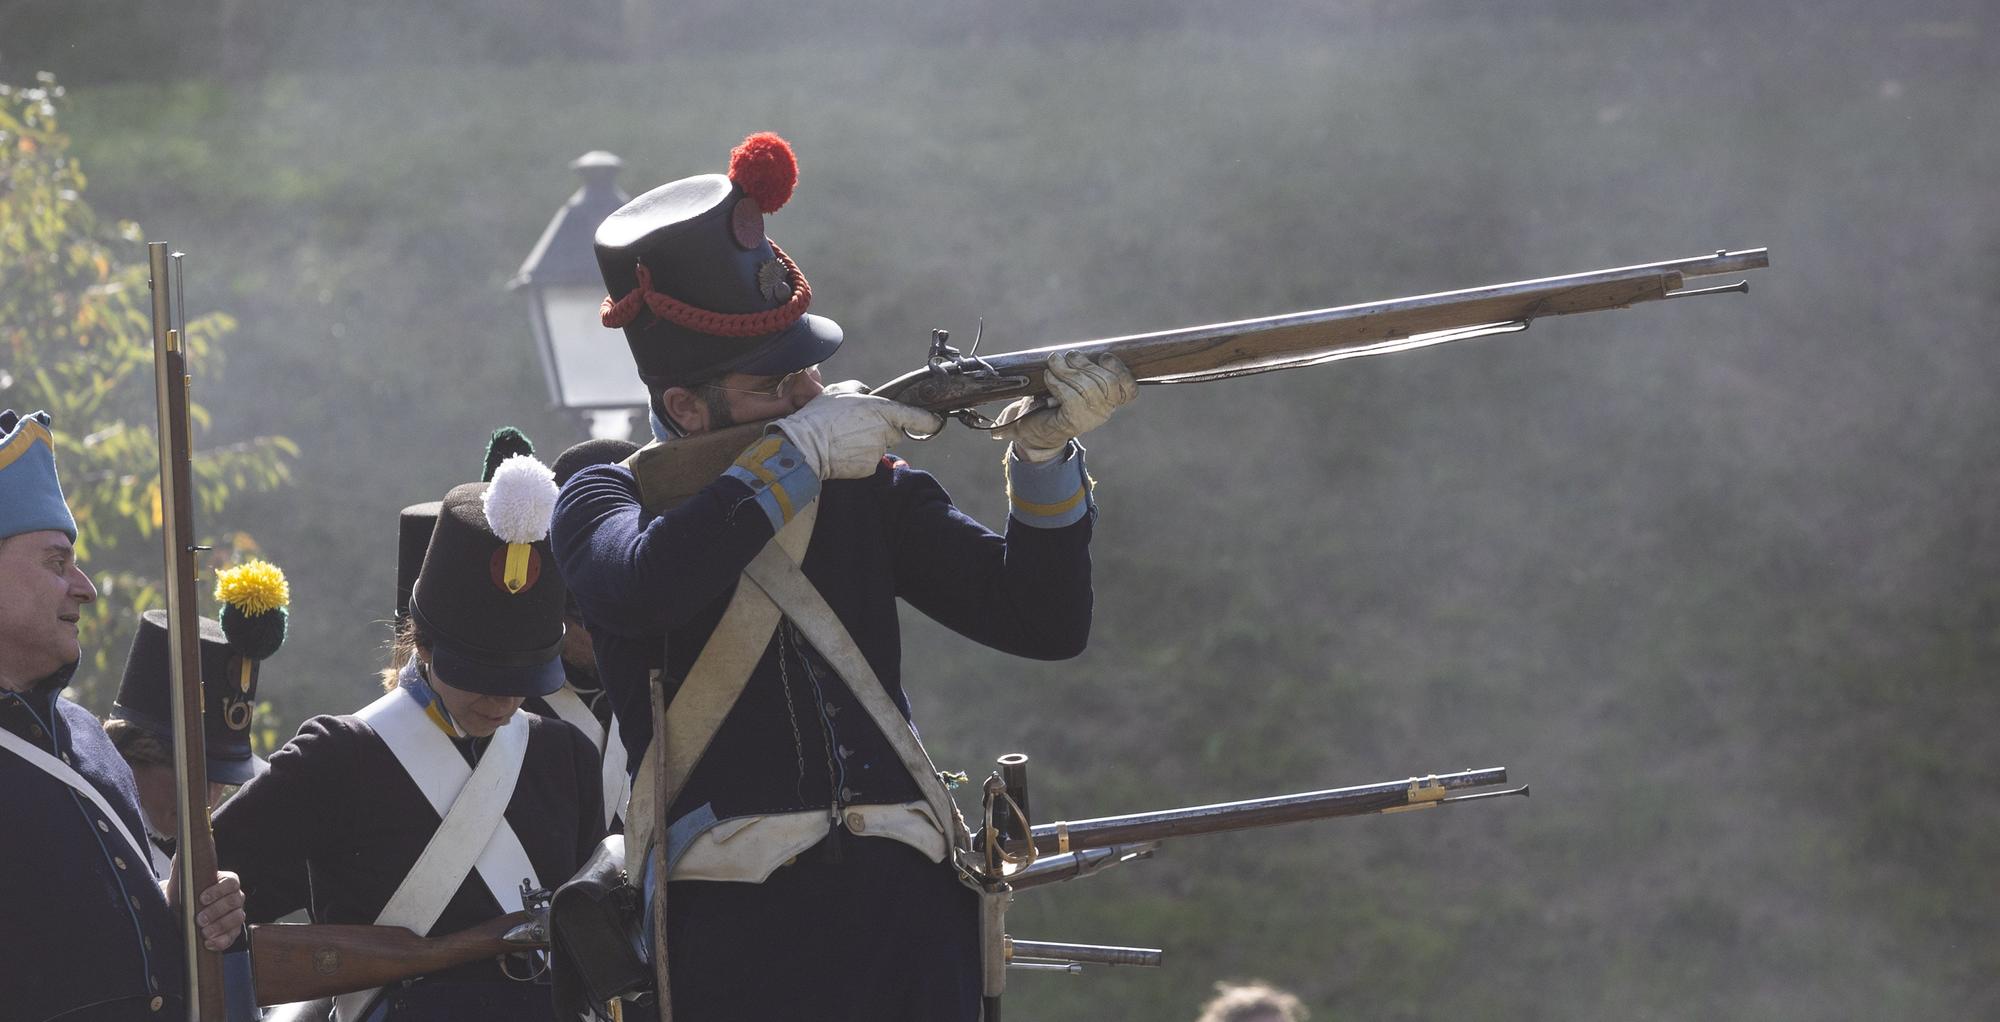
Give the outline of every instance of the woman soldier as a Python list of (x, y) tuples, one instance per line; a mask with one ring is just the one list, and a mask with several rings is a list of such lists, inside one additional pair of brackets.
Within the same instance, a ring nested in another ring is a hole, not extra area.
[[(385, 695), (353, 715), (314, 717), (214, 818), (218, 859), (242, 875), (247, 893), (304, 867), (311, 877), (310, 915), (315, 922), (396, 925), (424, 934), (448, 934), (521, 908), (523, 889), (553, 888), (576, 872), (604, 832), (597, 749), (578, 729), (559, 720), (518, 712), (523, 700), (561, 687), (564, 591), (545, 540), (556, 490), (548, 468), (526, 456), (509, 459), (488, 483), (459, 485), (444, 497), (398, 639), (395, 674)], [(486, 960), (336, 999), (340, 1020), (548, 1019), (552, 1012), (548, 986), (537, 979), (531, 962)], [(252, 895), (257, 922), (294, 908)]]

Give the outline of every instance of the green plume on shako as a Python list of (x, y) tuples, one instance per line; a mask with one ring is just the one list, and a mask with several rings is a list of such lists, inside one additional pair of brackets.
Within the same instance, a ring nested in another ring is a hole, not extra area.
[(486, 451), (480, 481), (491, 482), (499, 466), (516, 456), (533, 456), (536, 448), (521, 430), (511, 426), (502, 426), (491, 434)]
[(486, 519), (495, 536), (508, 545), (504, 581), (509, 591), (518, 592), (527, 582), (527, 570), (531, 545), (547, 537), (558, 492), (552, 470), (528, 454), (518, 454), (503, 460), (495, 471), (482, 499)]
[(223, 604), (219, 619), (229, 643), (241, 655), (251, 660), (263, 660), (275, 653), (285, 640), (288, 622), (289, 587), (283, 572), (271, 563), (260, 560), (218, 570), (214, 597)]

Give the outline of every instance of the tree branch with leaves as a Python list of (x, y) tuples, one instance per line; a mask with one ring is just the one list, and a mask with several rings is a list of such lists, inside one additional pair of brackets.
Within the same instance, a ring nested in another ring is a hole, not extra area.
[[(128, 220), (104, 225), (83, 197), (87, 179), (70, 154), (57, 117), (63, 89), (46, 73), (30, 88), (0, 83), (0, 406), (51, 412), (62, 484), (77, 523), (79, 554), (99, 586), (101, 599), (84, 610), (85, 661), (74, 683), (80, 701), (100, 711), (108, 708), (138, 613), (163, 603), (158, 532), (161, 520), (159, 460), (155, 426), (148, 271), (140, 226)], [(234, 494), (274, 489), (287, 484), (299, 448), (284, 436), (261, 436), (197, 449), (193, 459), (197, 513), (211, 523), (220, 517)], [(187, 320), (184, 338), (198, 393), (221, 373), (223, 344), (237, 325), (225, 312), (213, 311)], [(198, 531), (214, 549), (211, 571), (257, 550), (248, 533), (210, 527)], [(190, 414), (198, 438), (209, 430), (212, 417), (196, 403)]]

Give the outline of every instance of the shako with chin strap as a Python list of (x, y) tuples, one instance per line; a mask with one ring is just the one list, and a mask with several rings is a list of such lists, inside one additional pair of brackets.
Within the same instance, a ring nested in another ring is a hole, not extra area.
[[(410, 597), (438, 518), (441, 502), (433, 500), (404, 507), (400, 513), (395, 620), (398, 625), (408, 616)], [(480, 481), (490, 483), (499, 466), (512, 457), (535, 454), (534, 444), (523, 432), (513, 426), (501, 426), (491, 434), (487, 445)], [(562, 478), (559, 472), (555, 478), (559, 486)]]
[(487, 695), (530, 697), (549, 695), (564, 684), (560, 658), (566, 590), (557, 572), (547, 536), (557, 491), (550, 469), (528, 455), (514, 455), (498, 465), (491, 481), (457, 486), (444, 497), (410, 599), (410, 615), (430, 645), (432, 670), (447, 685)]
[(764, 235), (764, 218), (789, 202), (799, 173), (791, 145), (773, 132), (751, 134), (732, 151), (727, 174), (705, 174), (670, 182), (636, 197), (605, 219), (595, 232), (595, 252), (609, 293), (600, 312), (604, 327), (623, 329), (641, 378), (655, 388), (707, 381), (728, 372), (773, 376), (816, 365), (832, 355), (842, 342), (842, 329), (833, 320), (809, 314), (812, 290), (797, 262)]

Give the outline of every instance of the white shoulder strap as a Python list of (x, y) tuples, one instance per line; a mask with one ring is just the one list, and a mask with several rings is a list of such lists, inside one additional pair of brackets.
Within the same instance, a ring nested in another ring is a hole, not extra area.
[(151, 854), (152, 848), (150, 841), (143, 844), (136, 840), (121, 817), (98, 789), (68, 764), (4, 728), (0, 728), (0, 747), (14, 753), (26, 762), (87, 797), (113, 826), (137, 859), (146, 863), (149, 871), (155, 871), (157, 865)]
[[(658, 735), (642, 761), (627, 818), (629, 833), (643, 833), (632, 821), (664, 825), (652, 819), (653, 806), (673, 801), (742, 691), (780, 619), (790, 619), (842, 678), (894, 749), (917, 784), (939, 827), (951, 835), (958, 813), (912, 727), (892, 701), (850, 635), (799, 566), (809, 539), (814, 503), (767, 544), (744, 570), (749, 585), (740, 584), (723, 616), (667, 710), (665, 743)], [(653, 759), (665, 754), (666, 798), (653, 796)], [(792, 532), (803, 522), (804, 532)]]
[(566, 685), (543, 699), (559, 718), (581, 730), (602, 753), (605, 739), (604, 728), (574, 690)]
[(606, 743), (602, 762), (603, 802), (607, 829), (625, 809), (631, 792), (628, 751), (620, 733), (618, 719), (614, 713), (608, 720), (606, 731)]
[[(452, 858), (475, 856), (480, 876), (505, 913), (521, 909), (520, 880), (536, 881), (532, 865), (504, 817), (526, 749), (529, 726), (526, 718), (518, 714), (494, 733), (476, 772), (407, 691), (398, 687), (356, 715), (376, 731), (443, 820), (418, 865), (445, 851), (439, 846), (457, 844)], [(406, 926), (424, 934), (474, 866), (470, 859), (453, 876), (439, 876), (442, 900), (426, 920), (380, 919), (377, 924)], [(414, 869), (397, 893), (413, 888)], [(384, 913), (399, 902), (393, 895)]]
[[(522, 845), (503, 816), (518, 779), (526, 749), (530, 724), (518, 713), (494, 734), (476, 770), (470, 766), (407, 691), (399, 687), (356, 714), (375, 731), (442, 817), (439, 828), (376, 918), (376, 925), (402, 926), (425, 936), (474, 867), (505, 913), (522, 908), (520, 880), (540, 886)], [(378, 990), (367, 990), (336, 997), (336, 1018), (356, 1019), (373, 1000)]]
[(572, 688), (567, 685), (546, 697), (545, 701), (558, 717), (580, 729), (599, 749), (605, 825), (608, 827), (625, 805), (630, 793), (630, 780), (627, 770), (628, 761), (625, 747), (618, 733), (615, 716), (608, 725), (600, 725), (596, 717)]

